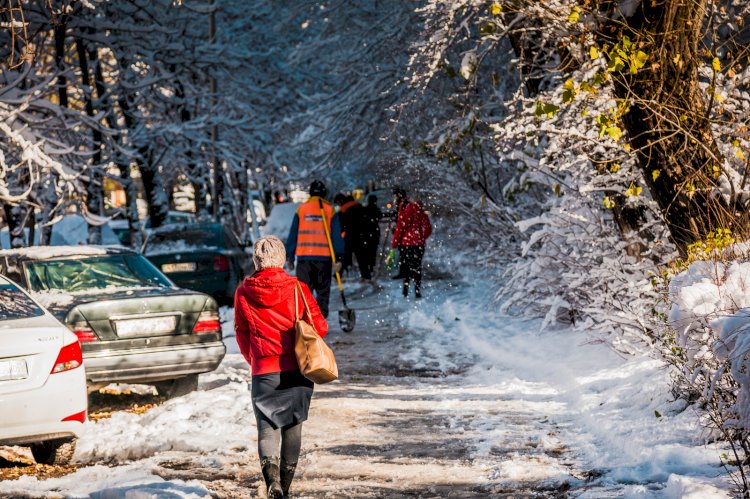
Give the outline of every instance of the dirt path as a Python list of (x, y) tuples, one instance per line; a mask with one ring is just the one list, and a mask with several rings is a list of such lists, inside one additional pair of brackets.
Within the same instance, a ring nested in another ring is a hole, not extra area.
[[(428, 333), (410, 330), (398, 324), (398, 313), (415, 306), (414, 301), (404, 303), (391, 297), (398, 292), (396, 283), (385, 283), (387, 290), (363, 286), (350, 297), (351, 306), (357, 308), (358, 323), (355, 332), (347, 335), (334, 328), (330, 338), (340, 364), (341, 382), (317, 387), (309, 419), (304, 428), (303, 451), (297, 479), (293, 486), (294, 498), (341, 497), (372, 498), (428, 497), (566, 497), (571, 485), (581, 486), (587, 476), (576, 471), (574, 459), (558, 440), (559, 429), (544, 416), (544, 403), (518, 400), (498, 386), (474, 382), (465, 376), (474, 360), (461, 352), (419, 347), (429, 342), (440, 342), (440, 338), (430, 338)], [(222, 480), (213, 475), (204, 483), (220, 497), (239, 497), (260, 484), (260, 475), (252, 472), (257, 458), (249, 452), (250, 463), (235, 463), (243, 472)]]

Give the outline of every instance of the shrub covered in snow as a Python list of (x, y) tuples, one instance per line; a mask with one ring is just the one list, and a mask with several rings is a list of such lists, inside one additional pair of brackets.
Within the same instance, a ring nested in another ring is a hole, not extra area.
[[(705, 411), (704, 421), (710, 438), (723, 438), (733, 444), (734, 456), (724, 458), (731, 464), (741, 463), (744, 469), (750, 456), (750, 359), (750, 262), (744, 257), (723, 258), (718, 255), (712, 259), (692, 262), (683, 272), (671, 279), (668, 290), (671, 307), (667, 321), (671, 329), (662, 336), (663, 356), (676, 368), (674, 374), (676, 395), (698, 403)], [(744, 244), (734, 247), (736, 253), (747, 255), (748, 245)], [(744, 473), (737, 473), (746, 491), (748, 484)]]

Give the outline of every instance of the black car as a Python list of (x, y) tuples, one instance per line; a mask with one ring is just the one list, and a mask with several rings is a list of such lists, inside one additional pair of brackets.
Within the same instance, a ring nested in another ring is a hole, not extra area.
[(113, 382), (154, 384), (159, 391), (169, 396), (179, 395), (197, 388), (198, 374), (215, 370), (225, 355), (216, 300), (205, 294), (178, 288), (144, 257), (124, 248), (85, 246), (57, 246), (0, 251), (0, 272), (24, 287), (77, 335), (82, 348), (89, 389), (94, 390)]
[(214, 223), (196, 223), (192, 224), (174, 224), (156, 229), (150, 234), (144, 248), (144, 255), (173, 281), (179, 286), (209, 294), (221, 303), (231, 303), (236, 289), (246, 274), (252, 273), (252, 260), (244, 251), (243, 247), (233, 233), (221, 225)]

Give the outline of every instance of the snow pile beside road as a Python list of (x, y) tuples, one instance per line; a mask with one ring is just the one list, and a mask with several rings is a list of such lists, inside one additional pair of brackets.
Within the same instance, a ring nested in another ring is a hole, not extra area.
[(3, 497), (27, 497), (33, 493), (33, 497), (54, 498), (66, 497), (75, 498), (106, 499), (196, 499), (213, 497), (209, 491), (197, 481), (167, 480), (153, 474), (149, 468), (140, 463), (135, 463), (115, 468), (99, 465), (79, 469), (73, 481), (69, 476), (39, 480), (31, 476), (25, 476), (13, 481), (7, 481), (0, 486)]
[[(413, 327), (429, 328), (432, 337), (450, 340), (421, 345), (422, 352), (444, 350), (442, 369), (450, 370), (458, 352), (473, 356), (473, 368), (464, 376), (476, 383), (490, 383), (505, 387), (505, 396), (518, 400), (544, 402), (544, 415), (558, 428), (556, 436), (567, 449), (578, 450), (579, 467), (589, 470), (590, 483), (581, 497), (600, 498), (605, 488), (607, 497), (692, 497), (729, 497), (727, 490), (732, 486), (721, 463), (721, 454), (728, 449), (719, 444), (706, 445), (698, 414), (682, 400), (675, 401), (670, 393), (671, 375), (662, 362), (643, 355), (621, 356), (601, 342), (592, 342), (587, 335), (567, 329), (539, 332), (541, 321), (512, 319), (494, 311), (483, 287), (479, 285), (447, 301), (428, 299), (402, 315), (401, 321)], [(494, 427), (491, 420), (485, 421), (487, 438), (484, 449), (507, 445), (507, 428)], [(525, 465), (520, 455), (516, 464), (506, 461), (499, 463), (493, 473), (504, 475)], [(542, 434), (528, 436), (542, 441), (550, 435)]]
[(750, 431), (750, 375), (748, 371), (748, 355), (750, 351), (750, 297), (750, 262), (697, 261), (691, 264), (688, 269), (671, 280), (669, 294), (672, 305), (668, 321), (675, 332), (674, 344), (677, 351), (683, 358), (682, 370), (696, 385), (703, 398), (709, 399), (717, 395), (716, 390), (721, 390), (729, 375), (739, 386), (736, 396), (726, 413), (732, 413), (732, 426)]

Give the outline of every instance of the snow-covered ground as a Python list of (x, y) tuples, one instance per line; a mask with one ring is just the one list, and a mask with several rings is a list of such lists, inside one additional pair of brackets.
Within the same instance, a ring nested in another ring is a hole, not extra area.
[[(340, 363), (341, 381), (316, 388), (309, 421), (305, 423), (302, 458), (293, 490), (295, 497), (550, 497), (565, 495), (590, 498), (610, 497), (691, 498), (729, 497), (729, 481), (719, 463), (721, 448), (703, 445), (695, 412), (670, 401), (668, 375), (659, 362), (646, 358), (622, 358), (602, 344), (587, 342), (587, 338), (563, 329), (538, 333), (540, 322), (501, 316), (484, 282), (467, 282), (433, 269), (422, 302), (401, 299), (398, 282), (382, 279), (379, 287), (348, 282), (350, 306), (358, 310), (358, 326), (352, 334), (339, 332), (334, 311), (330, 339)], [(41, 481), (31, 475), (0, 483), (0, 495), (18, 497), (169, 498), (223, 497), (255, 497), (260, 477), (246, 365), (235, 345), (230, 321), (223, 325), (229, 352), (218, 371), (201, 376), (199, 391), (138, 414), (117, 412), (111, 418), (88, 423), (75, 457), (79, 467), (73, 474)], [(223, 309), (223, 318), (231, 321), (231, 310)]]

